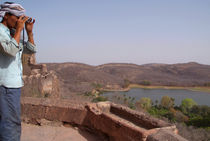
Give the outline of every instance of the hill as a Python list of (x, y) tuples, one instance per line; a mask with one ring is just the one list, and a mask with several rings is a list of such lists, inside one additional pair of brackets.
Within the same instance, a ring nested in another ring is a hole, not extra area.
[(64, 93), (80, 94), (91, 91), (95, 88), (98, 87), (118, 89), (122, 89), (126, 84), (126, 82), (137, 84), (143, 84), (146, 80), (151, 85), (179, 86), (204, 86), (210, 82), (210, 65), (205, 65), (194, 62), (178, 64), (148, 64), (142, 65), (123, 63), (112, 63), (95, 66), (79, 63), (74, 63), (68, 62), (70, 63), (46, 63), (49, 70), (55, 71), (59, 78), (63, 94)]

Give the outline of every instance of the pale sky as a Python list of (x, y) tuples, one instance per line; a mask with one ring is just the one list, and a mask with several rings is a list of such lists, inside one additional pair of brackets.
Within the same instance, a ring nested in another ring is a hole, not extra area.
[(21, 3), (27, 11), (27, 15), (35, 18), (36, 20), (34, 31), (35, 42), (38, 49), (36, 56), (38, 63), (51, 62), (74, 62), (83, 63), (91, 65), (98, 65), (108, 63), (132, 63), (136, 64), (157, 63), (165, 63), (170, 64), (177, 63), (196, 62), (210, 65), (210, 0), (24, 0), (17, 0), (13, 2)]

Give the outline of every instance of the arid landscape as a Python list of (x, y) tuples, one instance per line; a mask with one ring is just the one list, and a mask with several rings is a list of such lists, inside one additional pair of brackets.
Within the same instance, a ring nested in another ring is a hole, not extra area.
[[(144, 106), (138, 105), (139, 100), (135, 103), (130, 98), (122, 97), (123, 104), (110, 101), (100, 103), (99, 101), (107, 101), (104, 99), (93, 100), (96, 98), (101, 98), (100, 94), (104, 91), (128, 91), (132, 86), (154, 88), (164, 87), (169, 88), (198, 88), (201, 90), (209, 90), (210, 75), (210, 66), (193, 62), (189, 63), (169, 65), (165, 64), (151, 64), (141, 65), (121, 63), (114, 63), (95, 66), (79, 63), (52, 63), (35, 65), (31, 68), (31, 72), (28, 70), (24, 76), (25, 85), (22, 92), (22, 110), (23, 132), (22, 141), (30, 140), (26, 134), (31, 134), (35, 141), (39, 135), (44, 139), (52, 140), (53, 138), (57, 141), (62, 137), (66, 140), (87, 140), (91, 141), (98, 140), (96, 137), (99, 133), (101, 140), (108, 140), (112, 141), (119, 140), (151, 140), (156, 139), (159, 141), (169, 137), (173, 140), (185, 141), (184, 137), (190, 140), (204, 139), (209, 138), (207, 130), (201, 128), (197, 129), (182, 125), (178, 122), (174, 123), (171, 119), (188, 123), (196, 123), (196, 121), (190, 121), (188, 117), (182, 113), (182, 107), (176, 107), (172, 98), (165, 96), (166, 106), (163, 102), (154, 104), (150, 103), (150, 107), (146, 110)], [(203, 107), (198, 105), (195, 107), (204, 118), (200, 119), (203, 127), (208, 127), (208, 106)], [(58, 123), (59, 126), (45, 125), (52, 122)], [(71, 129), (64, 127), (66, 124), (70, 125)], [(67, 136), (63, 136), (65, 132), (71, 132)], [(52, 139), (50, 138), (52, 133), (55, 135)], [(161, 119), (154, 118), (155, 114)], [(122, 134), (123, 132), (124, 136), (118, 136)], [(197, 136), (191, 136), (192, 133)], [(181, 133), (178, 135), (178, 130)], [(153, 113), (153, 116), (149, 115)]]
[(208, 65), (199, 64), (195, 62), (186, 63), (180, 64), (171, 64), (173, 65), (165, 64), (149, 64), (141, 65), (122, 63), (115, 63), (105, 64), (97, 66), (93, 66), (85, 64), (79, 63), (74, 63), (68, 62), (70, 63), (47, 63), (47, 69), (55, 71), (60, 81), (61, 95), (65, 98), (75, 98), (71, 96), (78, 95), (90, 92), (97, 87), (108, 89), (122, 90), (124, 88), (129, 84), (137, 84), (144, 85), (145, 82), (152, 86), (174, 86), (191, 87), (198, 86), (202, 87), (209, 86), (210, 80), (210, 66)]

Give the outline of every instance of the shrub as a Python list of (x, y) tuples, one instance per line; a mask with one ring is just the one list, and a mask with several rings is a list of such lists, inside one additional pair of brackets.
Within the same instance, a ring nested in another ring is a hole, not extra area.
[(97, 97), (92, 100), (92, 102), (96, 102), (107, 101), (108, 100), (107, 97), (101, 96)]
[(142, 108), (146, 110), (150, 109), (152, 105), (152, 100), (151, 99), (146, 97), (142, 97), (140, 100), (135, 103), (135, 105), (137, 109)]
[(197, 105), (197, 104), (193, 99), (187, 98), (185, 99), (183, 99), (181, 103), (181, 106), (180, 106), (183, 113), (186, 113), (184, 114), (188, 113), (193, 106)]
[(205, 105), (194, 105), (191, 109), (190, 113), (191, 112), (193, 114), (200, 115), (204, 117), (210, 117), (210, 107)]
[(139, 83), (142, 85), (148, 86), (151, 85), (151, 82), (146, 80), (143, 80), (143, 81)]
[(102, 88), (102, 84), (96, 83), (92, 83), (92, 85), (95, 89), (99, 90), (98, 89)]
[(210, 127), (210, 117), (205, 117), (197, 116), (199, 117), (195, 117), (190, 119), (189, 120), (187, 123), (188, 127), (190, 125), (198, 127), (205, 127), (203, 128), (208, 127)]
[(174, 115), (176, 121), (179, 122), (186, 122), (190, 119), (180, 111), (176, 111)]
[(161, 100), (161, 104), (160, 102), (161, 107), (168, 109), (172, 108), (173, 106), (174, 108), (174, 98), (172, 98), (168, 96), (163, 96)]
[(88, 96), (92, 96), (92, 93), (90, 92), (85, 92), (85, 94), (83, 95)]

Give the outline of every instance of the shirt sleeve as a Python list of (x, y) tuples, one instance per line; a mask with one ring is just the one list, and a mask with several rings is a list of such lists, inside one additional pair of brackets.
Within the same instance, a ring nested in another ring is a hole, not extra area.
[(12, 40), (4, 40), (0, 41), (0, 52), (2, 52), (8, 55), (15, 57), (17, 53), (17, 51), (18, 53), (20, 49), (18, 44), (14, 38), (10, 39)]
[[(23, 53), (28, 52), (26, 50), (28, 50), (33, 53), (36, 53), (37, 52), (36, 45), (32, 44), (31, 42), (27, 41), (27, 43), (26, 41), (23, 49)], [(27, 48), (28, 49), (26, 49), (26, 48)]]

